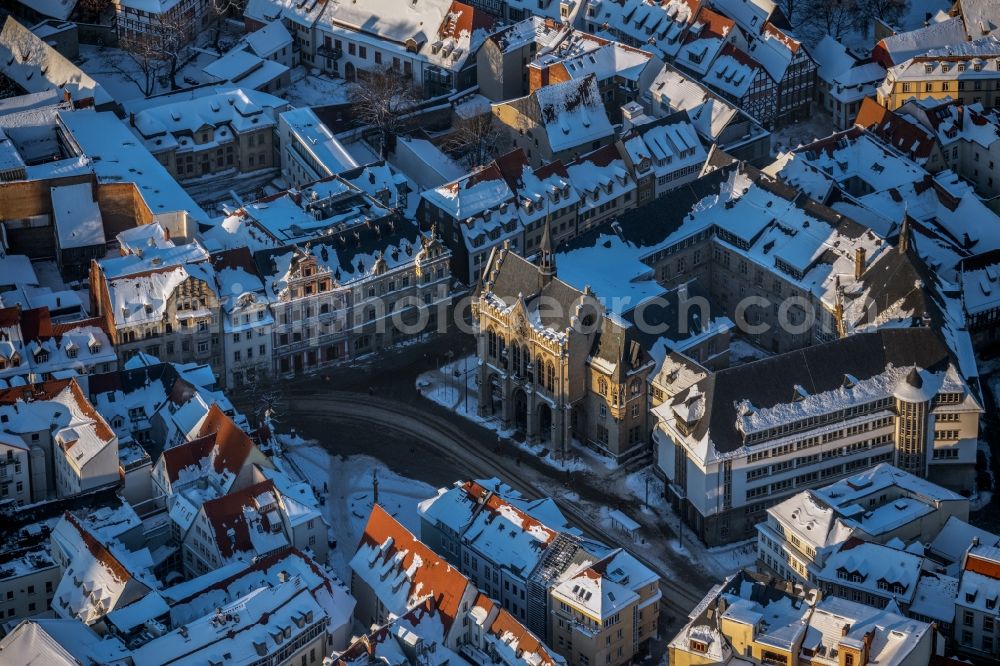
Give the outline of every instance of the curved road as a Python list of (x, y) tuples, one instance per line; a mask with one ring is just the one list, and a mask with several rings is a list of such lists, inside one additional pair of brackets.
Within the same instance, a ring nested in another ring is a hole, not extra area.
[[(288, 412), (294, 422), (307, 423), (319, 432), (324, 424), (355, 424), (361, 427), (374, 426), (376, 431), (388, 431), (420, 443), (429, 452), (442, 457), (448, 466), (453, 466), (460, 470), (462, 478), (487, 478), (499, 475), (514, 488), (531, 497), (551, 496), (549, 492), (528, 479), (524, 468), (502, 455), (498, 455), (487, 443), (494, 435), (470, 422), (467, 427), (460, 427), (433, 413), (439, 408), (428, 401), (424, 409), (396, 400), (345, 391), (323, 391), (319, 393), (306, 387), (289, 386), (286, 394), (289, 399)], [(665, 548), (664, 556), (674, 570), (688, 572), (683, 583), (643, 558), (644, 563), (660, 575), (664, 604), (678, 620), (684, 618), (699, 601), (715, 581), (696, 569), (696, 565)], [(603, 542), (628, 548), (631, 544), (621, 542), (618, 536), (595, 525), (592, 518), (571, 503), (557, 499), (558, 506), (584, 533)], [(337, 432), (337, 428), (331, 427), (328, 432)], [(600, 493), (597, 489), (591, 489), (595, 495)], [(432, 459), (423, 462), (434, 464)]]

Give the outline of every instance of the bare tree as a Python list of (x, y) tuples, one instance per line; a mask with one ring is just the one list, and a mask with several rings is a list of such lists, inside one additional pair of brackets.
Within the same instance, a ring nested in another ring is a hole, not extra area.
[(176, 76), (184, 62), (183, 58), (187, 51), (187, 46), (192, 37), (192, 20), (176, 12), (160, 13), (155, 20), (153, 26), (158, 38), (163, 58), (166, 64), (165, 68), (172, 89), (177, 89)]
[(877, 20), (881, 20), (890, 25), (895, 24), (909, 9), (909, 0), (857, 0), (857, 10), (854, 17), (854, 27), (861, 31), (866, 31)]
[(405, 125), (405, 115), (416, 107), (420, 95), (409, 79), (393, 69), (389, 68), (383, 71), (376, 71), (364, 76), (351, 89), (349, 95), (354, 116), (363, 124), (371, 126), (378, 132), (380, 157), (386, 158), (396, 135), (400, 133)]
[(853, 26), (858, 8), (858, 3), (854, 0), (809, 0), (803, 6), (801, 17), (801, 22), (820, 34), (828, 34), (839, 41)]
[(209, 4), (209, 10), (212, 14), (214, 27), (213, 46), (217, 52), (218, 51), (226, 20), (232, 17), (238, 17), (242, 16), (244, 10), (245, 4), (244, 0), (211, 0)]
[(111, 64), (124, 78), (135, 83), (144, 96), (148, 97), (152, 95), (155, 89), (156, 81), (163, 70), (165, 65), (156, 35), (149, 32), (134, 32), (130, 31), (122, 34), (118, 44), (135, 65), (138, 71), (137, 76), (131, 68), (123, 67), (117, 58), (111, 59)]
[(797, 26), (800, 21), (800, 16), (803, 4), (805, 4), (804, 0), (777, 0), (776, 4), (778, 8), (784, 15), (792, 26)]
[(490, 112), (463, 119), (455, 125), (451, 134), (442, 146), (443, 150), (457, 159), (465, 168), (470, 169), (488, 163), (498, 156), (507, 152), (512, 144), (511, 138), (506, 129)]

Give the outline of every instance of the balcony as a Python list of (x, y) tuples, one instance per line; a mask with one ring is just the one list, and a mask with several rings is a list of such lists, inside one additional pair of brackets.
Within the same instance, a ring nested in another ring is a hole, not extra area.
[(317, 49), (317, 57), (328, 58), (335, 61), (339, 60), (343, 56), (343, 52), (342, 48), (321, 44)]

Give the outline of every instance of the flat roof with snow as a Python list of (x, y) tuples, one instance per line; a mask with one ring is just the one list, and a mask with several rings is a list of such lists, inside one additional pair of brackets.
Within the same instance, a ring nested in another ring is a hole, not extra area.
[(56, 229), (59, 248), (66, 249), (102, 245), (106, 242), (102, 216), (97, 203), (93, 198), (92, 184), (87, 182), (78, 184), (52, 187), (50, 191), (54, 224)]

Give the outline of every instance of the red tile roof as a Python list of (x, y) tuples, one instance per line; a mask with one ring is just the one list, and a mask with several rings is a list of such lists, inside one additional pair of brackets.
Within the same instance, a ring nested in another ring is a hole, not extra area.
[(731, 33), (735, 26), (735, 22), (731, 19), (718, 13), (713, 11), (706, 6), (701, 6), (694, 23), (700, 22), (704, 23), (704, 27), (697, 36), (689, 33), (688, 41), (694, 41), (711, 36), (719, 38), (724, 38)]
[(217, 403), (213, 403), (208, 413), (203, 420), (198, 433), (198, 438), (215, 433), (217, 450), (214, 466), (215, 471), (221, 473), (224, 469), (237, 475), (242, 468), (253, 446), (250, 436), (237, 426), (228, 415), (224, 413)]
[(964, 566), (964, 570), (974, 572), (995, 579), (1000, 579), (1000, 563), (993, 560), (981, 557), (973, 553), (969, 553)]
[(774, 25), (771, 21), (767, 21), (764, 25), (762, 30), (762, 34), (766, 33), (772, 37), (777, 39), (793, 53), (797, 52), (801, 45), (800, 42), (787, 34)]
[(489, 632), (501, 640), (508, 643), (512, 640), (516, 641), (517, 649), (523, 652), (536, 654), (541, 660), (540, 664), (551, 666), (557, 662), (548, 652), (548, 647), (544, 644), (511, 614), (501, 607), (498, 614), (489, 627)]
[(872, 98), (866, 97), (862, 101), (855, 123), (871, 132), (886, 143), (915, 158), (928, 158), (933, 150), (936, 140), (933, 136), (915, 124), (904, 119), (879, 104)]
[(66, 519), (78, 532), (85, 546), (92, 556), (106, 568), (116, 580), (123, 582), (134, 578), (106, 547), (94, 538), (90, 531), (84, 528), (73, 514), (67, 511), (64, 515)]
[(449, 10), (438, 29), (438, 39), (457, 39), (463, 31), (470, 34), (478, 29), (488, 30), (494, 26), (495, 19), (484, 11), (477, 10), (470, 6), (454, 0)]
[(270, 492), (277, 497), (273, 482), (269, 479), (204, 503), (202, 509), (212, 526), (219, 551), (223, 557), (229, 557), (238, 552), (252, 551), (254, 547), (250, 535), (250, 528), (244, 514), (244, 507), (255, 507), (255, 498), (265, 492)]
[(379, 563), (371, 565), (378, 568), (391, 561), (400, 553), (405, 553), (401, 560), (392, 565), (400, 570), (408, 569), (416, 557), (420, 557), (421, 563), (414, 573), (411, 581), (414, 589), (419, 589), (422, 594), (432, 595), (436, 607), (442, 614), (442, 621), (447, 633), (458, 614), (462, 597), (470, 583), (463, 575), (416, 538), (380, 506), (375, 505), (370, 516), (359, 545), (378, 548), (391, 537), (392, 543), (385, 550)]
[(201, 460), (210, 455), (214, 447), (216, 439), (215, 433), (211, 433), (205, 436), (197, 438), (174, 447), (164, 450), (162, 454), (163, 464), (171, 483), (176, 482), (181, 471), (186, 468), (199, 466)]

